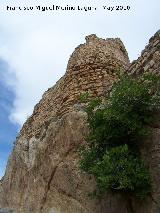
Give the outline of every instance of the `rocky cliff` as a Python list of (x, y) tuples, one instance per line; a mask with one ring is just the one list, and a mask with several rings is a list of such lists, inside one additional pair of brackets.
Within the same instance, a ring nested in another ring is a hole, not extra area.
[[(6, 172), (0, 184), (0, 207), (13, 209), (17, 213), (115, 213), (127, 213), (126, 204), (124, 200), (120, 197), (107, 194), (105, 198), (101, 200), (91, 199), (87, 194), (94, 190), (95, 185), (94, 178), (80, 171), (77, 166), (78, 156), (76, 149), (79, 144), (84, 143), (84, 139), (87, 132), (86, 115), (82, 109), (79, 99), (80, 94), (88, 90), (91, 96), (99, 96), (103, 97), (109, 90), (111, 86), (117, 77), (117, 70), (122, 70), (131, 74), (136, 75), (148, 70), (155, 73), (160, 73), (160, 34), (158, 31), (150, 40), (142, 54), (137, 60), (130, 64), (125, 47), (120, 39), (103, 39), (99, 38), (95, 35), (86, 36), (86, 43), (78, 46), (70, 57), (65, 75), (51, 88), (46, 91), (41, 100), (35, 107), (32, 115), (26, 122), (22, 128), (18, 136), (8, 162)], [(160, 199), (160, 190), (158, 187), (160, 180), (160, 169), (159, 165), (160, 159), (160, 125), (156, 124), (153, 128), (153, 134), (150, 139), (146, 142), (146, 146), (142, 148), (145, 158), (149, 163), (153, 179), (153, 200), (150, 200), (143, 206), (134, 205), (136, 213), (154, 213), (159, 211), (157, 203)]]

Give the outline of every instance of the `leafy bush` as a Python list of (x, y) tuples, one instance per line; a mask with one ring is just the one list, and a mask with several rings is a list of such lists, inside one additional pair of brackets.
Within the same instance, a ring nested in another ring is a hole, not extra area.
[(138, 79), (134, 79), (128, 76), (122, 76), (118, 82), (114, 84), (111, 91), (106, 100), (95, 99), (90, 101), (86, 107), (85, 110), (88, 116), (88, 123), (90, 131), (86, 140), (87, 142), (86, 146), (81, 148), (80, 154), (81, 156), (80, 165), (81, 169), (88, 173), (93, 174), (97, 182), (97, 191), (96, 195), (101, 196), (107, 191), (117, 192), (122, 194), (126, 193), (141, 197), (143, 199), (151, 192), (151, 182), (148, 168), (144, 164), (141, 159), (139, 148), (139, 145), (144, 137), (146, 137), (150, 132), (150, 124), (154, 121), (152, 113), (160, 109), (160, 77), (149, 74), (142, 76)]
[(147, 168), (144, 164), (139, 158), (134, 156), (130, 151), (127, 145), (123, 145), (111, 149), (104, 154), (103, 158), (101, 161), (97, 161), (90, 169), (91, 169), (91, 173), (95, 176), (97, 183), (98, 189), (96, 193), (99, 196), (103, 195), (105, 192), (110, 190), (113, 192), (120, 192), (120, 193), (133, 195), (137, 197), (142, 198), (147, 195), (150, 191), (151, 188), (150, 183), (150, 176)]

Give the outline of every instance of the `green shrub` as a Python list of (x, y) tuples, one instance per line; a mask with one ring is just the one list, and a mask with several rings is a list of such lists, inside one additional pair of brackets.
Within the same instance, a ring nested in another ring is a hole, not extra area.
[(144, 164), (139, 158), (134, 156), (129, 150), (127, 145), (123, 145), (111, 149), (104, 154), (103, 159), (99, 161), (96, 162), (90, 169), (91, 169), (91, 173), (95, 176), (97, 183), (97, 188), (96, 194), (99, 196), (103, 195), (106, 191), (119, 192), (125, 194), (123, 195), (129, 194), (143, 199), (150, 191), (151, 189), (150, 180), (150, 176), (147, 168)]
[(160, 109), (160, 77), (149, 74), (145, 74), (137, 79), (134, 79), (128, 76), (122, 76), (118, 82), (114, 84), (111, 91), (106, 100), (102, 102), (100, 99), (91, 100), (86, 107), (85, 110), (88, 116), (88, 124), (90, 131), (88, 136), (86, 139), (86, 146), (81, 148), (80, 154), (81, 158), (79, 164), (80, 164), (80, 168), (86, 172), (94, 175), (97, 182), (97, 191), (96, 195), (102, 196), (106, 191), (118, 192), (123, 194), (126, 193), (141, 197), (142, 199), (149, 195), (151, 188), (151, 184), (149, 171), (142, 161), (139, 149), (139, 145), (145, 137), (149, 135), (150, 131), (150, 124), (154, 122), (153, 113)]
[(87, 102), (87, 101), (89, 97), (89, 92), (83, 92), (85, 93), (81, 93), (79, 98), (81, 102)]

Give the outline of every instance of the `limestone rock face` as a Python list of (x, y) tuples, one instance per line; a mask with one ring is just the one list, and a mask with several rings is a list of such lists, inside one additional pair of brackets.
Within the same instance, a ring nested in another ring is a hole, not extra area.
[[(154, 57), (159, 57), (159, 50), (157, 51), (159, 43), (159, 32), (151, 40), (149, 45), (138, 60), (130, 65), (127, 53), (123, 44), (120, 39), (101, 39), (94, 35), (86, 36), (86, 43), (78, 46), (70, 57), (65, 75), (57, 82), (55, 86), (49, 89), (44, 94), (41, 100), (35, 107), (32, 116), (27, 120), (18, 136), (8, 162), (5, 175), (0, 183), (0, 208), (8, 208), (8, 211), (16, 213), (115, 213), (129, 213), (126, 202), (121, 197), (108, 194), (101, 200), (92, 199), (87, 195), (95, 189), (95, 182), (93, 177), (80, 171), (77, 164), (78, 160), (77, 147), (84, 142), (88, 129), (86, 121), (86, 115), (78, 101), (81, 92), (89, 91), (91, 96), (101, 96), (103, 97), (117, 77), (117, 70), (123, 70), (132, 74), (135, 66), (140, 66), (141, 61), (145, 58), (143, 69), (148, 64), (152, 64), (152, 68), (156, 66), (156, 73), (159, 68), (160, 60)], [(159, 127), (156, 127), (155, 133), (153, 130), (153, 137), (148, 142), (147, 151), (143, 148), (144, 155), (149, 161), (154, 183), (154, 188), (153, 199), (159, 199), (159, 189), (157, 188), (160, 175), (158, 164), (160, 154), (157, 147), (159, 146)], [(156, 213), (158, 207), (150, 199), (148, 203), (140, 207), (136, 203), (134, 206), (136, 213)], [(150, 55), (147, 59), (143, 55), (145, 51)], [(151, 54), (153, 47), (155, 52)], [(152, 150), (156, 150), (153, 154)]]
[(86, 117), (85, 113), (80, 111), (81, 112), (71, 112), (59, 119), (50, 123), (45, 132), (45, 138), (43, 135), (38, 138), (32, 137), (27, 143), (27, 139), (23, 137), (19, 138), (10, 157), (3, 183), (4, 196), (2, 202), (3, 207), (8, 206), (13, 209), (18, 213), (24, 212), (25, 213), (32, 212), (41, 213), (39, 212), (48, 213), (74, 213), (103, 212), (107, 209), (116, 213), (115, 207), (118, 208), (118, 201), (120, 203), (120, 198), (116, 199), (108, 196), (107, 200), (100, 201), (96, 200), (90, 200), (88, 193), (94, 189), (95, 185), (94, 178), (79, 171), (77, 164), (78, 156), (76, 151), (77, 145), (84, 142), (84, 137), (87, 131), (86, 121)]

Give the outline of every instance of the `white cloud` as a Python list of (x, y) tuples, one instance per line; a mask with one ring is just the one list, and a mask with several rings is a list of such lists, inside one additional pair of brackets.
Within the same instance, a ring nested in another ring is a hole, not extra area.
[(87, 34), (94, 33), (101, 37), (121, 37), (125, 44), (129, 52), (131, 59), (135, 59), (147, 42), (150, 37), (158, 30), (160, 17), (158, 9), (160, 6), (159, 0), (148, 1), (146, 0), (130, 0), (126, 1), (122, 0), (109, 1), (85, 1), (85, 3), (79, 0), (75, 2), (68, 0), (58, 1), (53, 3), (59, 5), (73, 4), (88, 5), (98, 5), (98, 6), (115, 4), (128, 4), (133, 7), (131, 12), (108, 13), (102, 10), (90, 13), (90, 12), (36, 12), (9, 12), (5, 11), (6, 5), (50, 5), (54, 2), (40, 1), (27, 1), (22, 0), (22, 2), (1, 0), (0, 5), (0, 56), (6, 60), (12, 69), (11, 71), (16, 77), (12, 85), (16, 93), (16, 97), (10, 117), (13, 122), (16, 122), (22, 125), (27, 116), (31, 114), (33, 107), (39, 100), (44, 91), (51, 86), (64, 74), (69, 56), (77, 45), (84, 42), (84, 38)]

